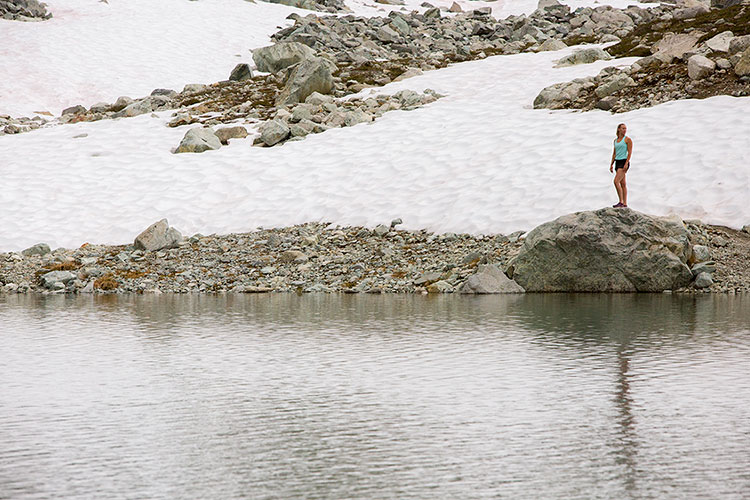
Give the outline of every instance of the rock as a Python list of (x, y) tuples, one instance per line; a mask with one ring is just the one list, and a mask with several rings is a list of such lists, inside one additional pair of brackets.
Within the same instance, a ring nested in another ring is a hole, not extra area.
[(76, 105), (76, 106), (69, 107), (63, 110), (61, 114), (63, 116), (71, 114), (73, 115), (77, 115), (86, 112), (86, 108), (84, 106), (80, 105)]
[(261, 125), (259, 129), (260, 135), (260, 139), (268, 146), (272, 146), (286, 139), (290, 134), (290, 128), (285, 122), (279, 119), (275, 119), (266, 122)]
[(746, 48), (735, 66), (735, 74), (740, 77), (746, 76), (750, 75), (750, 47)]
[(321, 105), (327, 103), (333, 103), (335, 98), (331, 97), (333, 96), (320, 94), (319, 92), (313, 92), (306, 98), (304, 102), (308, 104), (317, 105)]
[(399, 41), (399, 33), (387, 25), (383, 26), (376, 31), (376, 36), (380, 41), (388, 43), (393, 43)]
[(456, 13), (463, 12), (463, 10), (459, 4), (458, 4), (454, 1), (448, 9), (449, 13), (450, 12)]
[(544, 88), (534, 100), (533, 105), (534, 109), (544, 108), (555, 109), (562, 106), (568, 101), (575, 100), (583, 89), (583, 85), (576, 82), (569, 82), (565, 83), (560, 83)]
[(711, 244), (714, 246), (719, 247), (726, 247), (729, 243), (727, 239), (721, 236), (716, 235), (718, 236), (714, 236), (711, 240)]
[(243, 126), (235, 126), (231, 127), (224, 127), (216, 130), (215, 133), (216, 137), (217, 137), (223, 146), (229, 143), (229, 139), (236, 138), (244, 138), (248, 136), (247, 129)]
[(696, 264), (691, 268), (691, 272), (693, 276), (697, 277), (699, 274), (704, 273), (712, 274), (715, 270), (715, 262), (711, 261), (701, 262)]
[(211, 128), (196, 127), (187, 131), (182, 140), (175, 153), (200, 153), (209, 150), (215, 150), (220, 148), (221, 144), (220, 140)]
[(698, 54), (691, 56), (688, 60), (688, 74), (691, 80), (699, 80), (705, 78), (714, 72), (716, 65), (713, 61), (702, 55)]
[(137, 236), (134, 241), (135, 248), (139, 250), (152, 251), (156, 251), (164, 249), (177, 247), (183, 238), (180, 232), (173, 227), (169, 227), (167, 219), (165, 218), (153, 224)]
[(152, 91), (150, 95), (153, 96), (162, 96), (170, 99), (178, 95), (178, 94), (175, 90), (171, 89), (157, 88)]
[(303, 252), (295, 250), (290, 250), (283, 252), (279, 258), (279, 262), (284, 263), (303, 263), (308, 261), (308, 258)]
[(623, 73), (618, 73), (606, 79), (595, 89), (595, 93), (600, 99), (610, 95), (626, 87), (635, 85), (635, 81), (629, 76)]
[(186, 84), (184, 87), (182, 92), (188, 94), (192, 94), (201, 92), (207, 89), (209, 85), (201, 84)]
[(375, 227), (373, 231), (376, 235), (380, 236), (384, 236), (386, 234), (390, 231), (389, 227), (382, 224), (380, 224)]
[(567, 48), (567, 45), (563, 41), (556, 39), (550, 38), (542, 43), (539, 48), (539, 52), (546, 51), (556, 51), (561, 50)]
[(750, 225), (744, 225), (741, 229), (741, 231), (746, 233), (750, 234)]
[(700, 37), (700, 34), (692, 33), (681, 33), (677, 34), (671, 33), (666, 34), (663, 38), (652, 47), (652, 51), (655, 57), (667, 64), (671, 63), (673, 59), (682, 57), (685, 53), (693, 51)]
[(277, 106), (295, 104), (303, 101), (314, 92), (325, 94), (329, 94), (334, 87), (333, 73), (337, 70), (335, 65), (326, 59), (317, 58), (307, 59), (295, 66), (290, 74), (286, 84), (276, 101)]
[(439, 8), (435, 7), (426, 10), (423, 15), (427, 19), (437, 19), (441, 18), (441, 16)]
[(122, 110), (134, 102), (133, 99), (126, 96), (120, 96), (111, 107), (111, 111), (117, 112)]
[(344, 122), (344, 126), (350, 127), (362, 123), (368, 123), (373, 120), (373, 116), (360, 109), (356, 109), (346, 113), (345, 121)]
[(239, 63), (241, 64), (237, 64), (230, 74), (229, 79), (231, 81), (242, 81), (250, 79), (253, 77), (252, 72), (248, 64), (244, 63)]
[(729, 53), (732, 54), (743, 52), (750, 47), (750, 35), (745, 35), (743, 36), (737, 36), (731, 39), (729, 45)]
[(508, 275), (529, 292), (659, 292), (687, 286), (693, 277), (686, 263), (691, 251), (688, 231), (679, 218), (654, 217), (628, 209), (605, 208), (595, 211), (576, 212), (541, 225), (529, 232), (519, 253), (508, 265)]
[(401, 218), (395, 218), (397, 219), (393, 219), (390, 224), (390, 228), (391, 230), (395, 228), (398, 225), (404, 224)]
[(710, 250), (707, 246), (701, 245), (696, 245), (692, 247), (692, 252), (690, 260), (691, 263), (698, 263), (710, 260)]
[(393, 79), (393, 83), (417, 76), (421, 75), (424, 73), (418, 68), (409, 68), (404, 72), (400, 74), (400, 75)]
[(274, 73), (278, 72), (288, 67), (314, 57), (315, 53), (311, 48), (301, 43), (295, 42), (280, 42), (270, 46), (264, 47), (253, 50), (253, 60), (258, 71)]
[(695, 283), (694, 282), (695, 287), (701, 289), (710, 287), (714, 283), (710, 274), (706, 272), (702, 272), (696, 276)]
[(712, 8), (717, 8), (721, 9), (741, 4), (745, 0), (711, 0), (710, 4)]
[(731, 31), (725, 31), (721, 33), (716, 35), (705, 42), (706, 46), (708, 46), (712, 51), (717, 52), (729, 52), (730, 41), (735, 37)]
[(76, 275), (71, 272), (67, 271), (53, 271), (44, 274), (40, 276), (40, 281), (43, 287), (49, 289), (59, 289), (60, 287), (55, 285), (62, 283), (64, 285), (76, 278)]
[(441, 280), (434, 283), (429, 284), (426, 288), (428, 293), (449, 293), (453, 292), (453, 288), (451, 284), (445, 280)]
[(46, 20), (52, 17), (52, 14), (47, 12), (45, 3), (42, 3), (37, 0), (0, 0), (0, 19), (20, 21), (39, 21)]
[(562, 7), (562, 3), (561, 5), (557, 0), (539, 0), (537, 7), (538, 8), (536, 9), (541, 11), (546, 9), (549, 7)]
[(417, 286), (425, 286), (435, 282), (439, 281), (441, 277), (441, 273), (437, 272), (427, 272), (422, 274), (419, 278), (415, 279), (413, 283)]
[(22, 251), (21, 254), (26, 257), (35, 255), (42, 256), (47, 254), (51, 251), (49, 246), (45, 243), (39, 243)]
[(590, 48), (579, 50), (559, 60), (556, 66), (561, 67), (583, 64), (588, 64), (600, 60), (611, 60), (612, 56), (600, 48), (596, 47), (594, 48)]
[(112, 106), (109, 104), (105, 102), (98, 102), (93, 105), (89, 108), (89, 112), (96, 113), (103, 113), (111, 110)]
[(708, 6), (703, 4), (697, 4), (697, 5), (675, 10), (672, 15), (674, 19), (679, 20), (683, 20), (692, 19), (701, 14), (708, 12), (710, 10)]
[(113, 116), (116, 118), (123, 117), (132, 117), (152, 112), (153, 110), (152, 101), (149, 99), (144, 99), (133, 102), (120, 111), (115, 113)]
[(477, 273), (469, 277), (460, 288), (459, 292), (463, 294), (489, 294), (512, 293), (523, 293), (526, 291), (519, 284), (509, 278), (499, 269), (494, 265), (479, 265)]

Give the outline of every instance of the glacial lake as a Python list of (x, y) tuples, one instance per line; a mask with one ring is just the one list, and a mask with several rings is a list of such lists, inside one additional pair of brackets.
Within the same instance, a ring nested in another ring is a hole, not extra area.
[(375, 296), (270, 294), (209, 296), (0, 296), (0, 499), (497, 499), (741, 499), (750, 496), (750, 296), (657, 295)]

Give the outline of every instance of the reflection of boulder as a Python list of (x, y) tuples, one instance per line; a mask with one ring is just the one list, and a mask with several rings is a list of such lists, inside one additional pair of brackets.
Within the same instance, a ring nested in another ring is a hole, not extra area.
[(539, 226), (529, 233), (519, 253), (509, 264), (508, 275), (529, 292), (658, 292), (684, 287), (693, 279), (687, 262), (691, 252), (688, 232), (680, 218), (653, 217), (628, 209), (605, 208), (598, 210), (570, 214)]

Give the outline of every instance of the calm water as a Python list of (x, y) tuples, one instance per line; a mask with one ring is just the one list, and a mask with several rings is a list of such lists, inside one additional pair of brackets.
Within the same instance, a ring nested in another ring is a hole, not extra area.
[(0, 498), (217, 499), (248, 498), (510, 498), (615, 498), (750, 498), (750, 297), (682, 297), (667, 295), (532, 295), (515, 297), (323, 296), (265, 295), (261, 296), (61, 297), (0, 297)]

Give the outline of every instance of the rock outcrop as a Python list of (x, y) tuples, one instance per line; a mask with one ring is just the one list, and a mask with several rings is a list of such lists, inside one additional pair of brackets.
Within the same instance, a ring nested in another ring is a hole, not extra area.
[(529, 292), (658, 292), (686, 287), (692, 281), (692, 274), (687, 264), (691, 251), (688, 229), (678, 217), (667, 218), (653, 217), (628, 209), (605, 208), (595, 211), (586, 211), (567, 215), (541, 225), (529, 232), (519, 253), (508, 265), (508, 275)]

